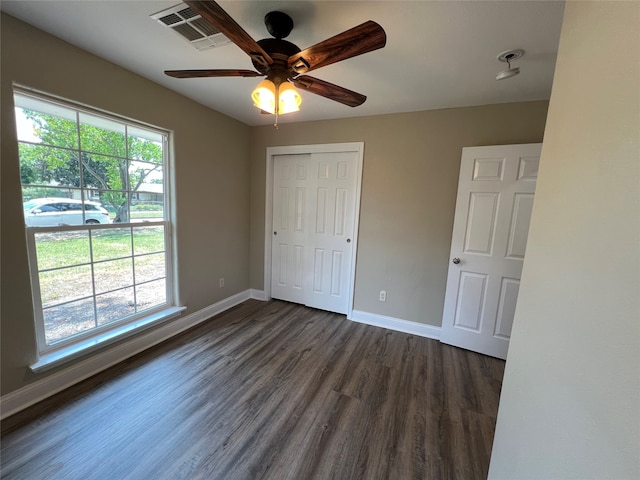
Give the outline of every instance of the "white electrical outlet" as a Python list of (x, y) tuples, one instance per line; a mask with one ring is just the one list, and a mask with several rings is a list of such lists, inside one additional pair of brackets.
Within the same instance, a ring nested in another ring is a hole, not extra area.
[(381, 290), (379, 296), (379, 301), (384, 302), (386, 302), (386, 298), (387, 292), (385, 290)]
[(225, 281), (223, 277), (219, 279), (219, 286), (220, 288), (224, 288), (225, 284)]

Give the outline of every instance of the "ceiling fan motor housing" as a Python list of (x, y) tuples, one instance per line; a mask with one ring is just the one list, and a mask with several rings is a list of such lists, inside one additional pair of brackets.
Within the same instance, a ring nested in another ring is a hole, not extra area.
[(270, 34), (277, 39), (282, 39), (288, 36), (293, 28), (294, 24), (290, 16), (283, 12), (277, 11), (272, 11), (265, 14), (264, 22), (267, 29)]
[(288, 66), (287, 61), (289, 57), (301, 51), (299, 47), (292, 43), (282, 39), (289, 35), (294, 25), (293, 21), (290, 16), (283, 12), (277, 11), (271, 11), (266, 14), (264, 18), (264, 22), (268, 32), (275, 38), (266, 38), (257, 41), (258, 45), (273, 58), (273, 64), (266, 66), (260, 63), (260, 59), (252, 60), (253, 65), (259, 72), (269, 76), (274, 81), (278, 82), (281, 78), (283, 82), (288, 76)]
[(285, 40), (274, 38), (265, 38), (257, 41), (258, 45), (264, 49), (273, 59), (273, 63), (267, 68), (258, 62), (259, 61), (252, 60), (253, 65), (260, 73), (267, 74), (270, 70), (279, 69), (288, 70), (288, 66), (287, 61), (289, 57), (301, 51), (299, 47), (292, 43)]

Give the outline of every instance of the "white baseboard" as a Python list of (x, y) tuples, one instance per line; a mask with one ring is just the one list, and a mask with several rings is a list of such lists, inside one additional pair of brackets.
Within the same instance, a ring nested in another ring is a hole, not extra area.
[(99, 352), (68, 367), (25, 386), (0, 398), (0, 419), (3, 419), (65, 389), (157, 344), (201, 323), (206, 320), (222, 312), (251, 298), (256, 298), (260, 291), (246, 290), (198, 311), (165, 323)]
[(268, 299), (264, 290), (251, 289), (250, 292), (250, 298), (263, 301), (269, 300)]
[(371, 313), (367, 312), (354, 310), (348, 320), (380, 327), (433, 339), (440, 340), (441, 328), (430, 325)]

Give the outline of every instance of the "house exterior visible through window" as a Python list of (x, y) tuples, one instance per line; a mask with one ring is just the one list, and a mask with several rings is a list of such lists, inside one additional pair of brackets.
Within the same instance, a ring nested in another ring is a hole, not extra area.
[(168, 175), (168, 132), (17, 89), (14, 93), (24, 216), (32, 282), (37, 338), (40, 353), (50, 352), (135, 322), (174, 306), (172, 273)]

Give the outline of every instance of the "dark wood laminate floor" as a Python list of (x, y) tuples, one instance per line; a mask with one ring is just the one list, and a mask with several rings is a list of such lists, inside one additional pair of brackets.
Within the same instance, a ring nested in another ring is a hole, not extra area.
[(441, 344), (437, 341), (351, 322), (343, 316), (278, 301), (247, 301), (201, 326), (106, 371), (3, 422), (1, 465), (3, 479), (252, 479), (394, 479), (486, 479), (504, 366), (505, 362)]

